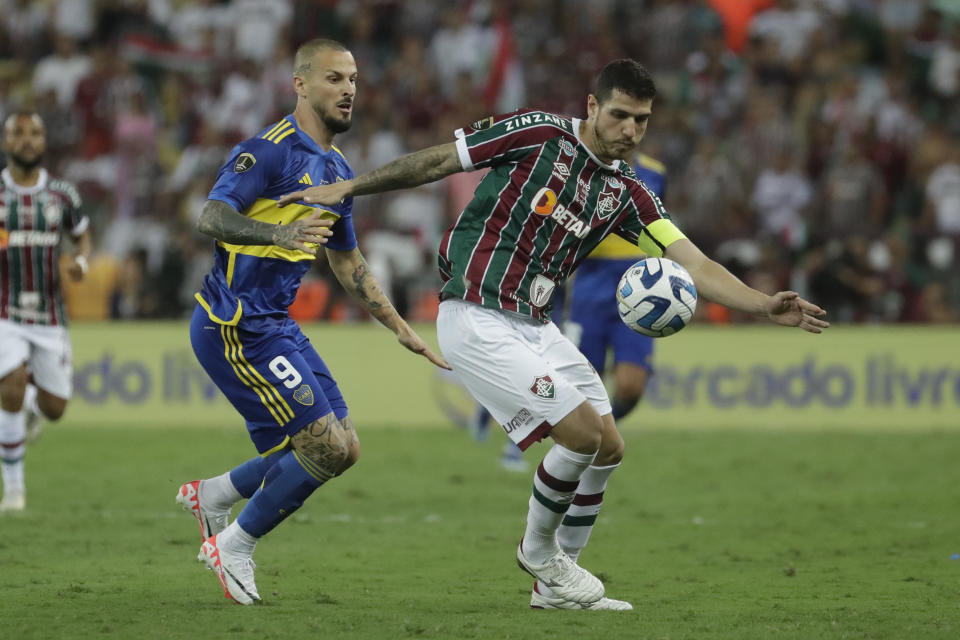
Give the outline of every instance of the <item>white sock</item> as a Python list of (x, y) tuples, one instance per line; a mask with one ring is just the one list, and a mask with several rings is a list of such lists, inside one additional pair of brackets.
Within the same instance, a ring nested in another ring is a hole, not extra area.
[[(587, 544), (603, 502), (603, 497), (609, 477), (619, 466), (619, 464), (600, 467), (591, 465), (582, 475), (574, 498), (557, 532), (557, 539), (562, 550), (576, 562), (583, 549)], [(537, 589), (543, 595), (552, 595), (552, 591), (538, 580)]]
[(540, 464), (534, 477), (533, 491), (529, 501), (527, 525), (522, 544), (523, 555), (533, 564), (543, 564), (560, 550), (556, 535), (562, 520), (574, 497), (581, 476), (595, 458), (596, 453), (586, 454), (574, 452), (558, 444), (554, 444)]
[(219, 476), (209, 479), (201, 480), (200, 484), (199, 493), (205, 507), (211, 508), (217, 510), (225, 510), (229, 511), (235, 503), (244, 497), (237, 490), (230, 479), (230, 471)]
[(252, 557), (256, 544), (258, 539), (254, 537), (242, 529), (235, 519), (217, 537), (219, 547), (229, 552), (246, 556)]
[(28, 383), (24, 394), (23, 405), (24, 410), (26, 410), (38, 415), (42, 415), (41, 411), (38, 404), (38, 388), (34, 385)]
[(0, 409), (0, 475), (2, 479), (4, 492), (25, 491), (24, 463), (26, 430), (23, 411), (12, 413)]

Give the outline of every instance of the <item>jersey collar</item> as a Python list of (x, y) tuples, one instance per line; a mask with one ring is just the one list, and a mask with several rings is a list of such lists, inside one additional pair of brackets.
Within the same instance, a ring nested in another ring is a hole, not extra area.
[(304, 142), (310, 149), (321, 155), (327, 155), (331, 153), (337, 153), (336, 147), (332, 144), (330, 150), (326, 151), (319, 146), (311, 137), (300, 129), (293, 114), (291, 113), (285, 117), (293, 126), (300, 140)]
[(615, 159), (612, 164), (608, 165), (599, 160), (595, 155), (583, 141), (580, 137), (579, 130), (580, 124), (582, 120), (578, 118), (572, 118), (573, 132), (579, 144), (589, 155), (591, 159), (603, 168), (613, 171), (618, 171), (622, 162), (620, 159)]
[(9, 189), (19, 194), (26, 195), (32, 195), (38, 193), (46, 188), (49, 177), (48, 172), (43, 168), (40, 169), (38, 179), (36, 184), (32, 186), (23, 186), (16, 183), (7, 167), (0, 172), (3, 181)]

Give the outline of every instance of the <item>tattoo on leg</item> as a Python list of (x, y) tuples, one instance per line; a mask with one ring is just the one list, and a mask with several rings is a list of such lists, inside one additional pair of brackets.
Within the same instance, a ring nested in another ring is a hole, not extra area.
[(291, 438), (293, 448), (316, 463), (335, 476), (343, 467), (348, 455), (349, 439), (344, 429), (332, 413), (315, 421), (300, 431)]
[(357, 433), (350, 417), (346, 416), (340, 423), (344, 430), (348, 447), (358, 444), (359, 442)]

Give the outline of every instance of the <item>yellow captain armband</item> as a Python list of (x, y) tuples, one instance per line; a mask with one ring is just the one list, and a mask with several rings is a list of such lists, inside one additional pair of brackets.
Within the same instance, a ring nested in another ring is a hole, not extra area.
[(656, 257), (662, 257), (666, 248), (675, 241), (686, 238), (686, 236), (668, 219), (663, 218), (655, 221), (646, 226), (640, 234), (638, 240), (638, 246), (648, 255)]

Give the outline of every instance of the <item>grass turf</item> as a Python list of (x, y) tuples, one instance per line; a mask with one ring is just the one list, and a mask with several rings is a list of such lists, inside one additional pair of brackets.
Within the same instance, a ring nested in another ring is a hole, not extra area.
[[(582, 562), (604, 579), (610, 596), (632, 601), (637, 610), (627, 613), (530, 611), (527, 607), (531, 581), (516, 568), (513, 557), (523, 526), (532, 475), (501, 472), (496, 462), (501, 436), (478, 446), (463, 431), (360, 427), (363, 454), (357, 467), (318, 491), (299, 512), (261, 542), (256, 555), (262, 607), (238, 607), (225, 600), (214, 576), (194, 560), (200, 544), (197, 524), (173, 503), (181, 482), (222, 471), (253, 453), (243, 428), (105, 428), (75, 426), (52, 427), (28, 452), (28, 512), (0, 518), (0, 635), (9, 638), (286, 638), (331, 636), (341, 638), (956, 638), (960, 633), (960, 561), (951, 558), (960, 548), (956, 487), (960, 485), (960, 432), (872, 433), (709, 431), (628, 431), (626, 463), (613, 477), (599, 522)], [(534, 464), (546, 450), (538, 444), (526, 456)]]

